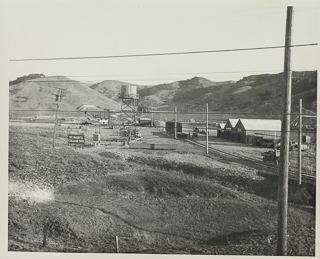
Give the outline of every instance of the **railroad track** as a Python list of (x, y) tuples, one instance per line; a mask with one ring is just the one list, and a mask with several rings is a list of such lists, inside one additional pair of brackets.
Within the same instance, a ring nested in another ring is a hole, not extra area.
[[(234, 159), (246, 162), (250, 165), (255, 165), (261, 167), (259, 168), (267, 169), (263, 172), (265, 173), (273, 175), (278, 175), (278, 171), (279, 167), (272, 165), (263, 164), (261, 160), (244, 156), (232, 154), (228, 152), (222, 151), (218, 149), (210, 147), (208, 149), (211, 153), (215, 153), (219, 155), (221, 155), (228, 158), (228, 157)], [(307, 183), (311, 183), (314, 184), (316, 179), (316, 177), (315, 176), (310, 174), (302, 173), (302, 181)], [(186, 140), (186, 141), (201, 148), (206, 148), (206, 145), (187, 139)], [(296, 177), (296, 172), (289, 170), (289, 178), (292, 180), (296, 180), (297, 176)]]

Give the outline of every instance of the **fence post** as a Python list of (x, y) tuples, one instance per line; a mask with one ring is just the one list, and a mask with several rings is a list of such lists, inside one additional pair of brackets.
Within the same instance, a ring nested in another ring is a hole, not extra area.
[(47, 243), (46, 241), (47, 237), (48, 220), (48, 218), (46, 217), (44, 222), (43, 237), (43, 247), (45, 247)]
[(115, 237), (116, 253), (119, 253), (119, 247), (118, 236)]

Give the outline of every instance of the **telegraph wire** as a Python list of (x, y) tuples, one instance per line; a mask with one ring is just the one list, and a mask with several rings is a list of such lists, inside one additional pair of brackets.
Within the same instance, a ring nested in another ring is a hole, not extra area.
[(303, 110), (304, 108), (304, 110), (313, 114), (317, 114), (314, 112), (309, 110), (302, 107)]
[[(281, 45), (283, 46), (273, 46), (261, 47), (241, 48), (229, 49), (211, 50), (195, 51), (177, 52), (155, 53), (140, 54), (118, 55), (98, 56), (94, 56), (72, 57), (68, 57), (46, 58), (34, 58), (18, 59), (14, 59), (8, 60), (12, 62), (31, 61), (48, 61), (65, 60), (69, 60), (92, 59), (99, 59), (120, 58), (124, 58), (143, 57), (158, 56), (181, 55), (197, 54), (212, 53), (230, 52), (245, 51), (257, 50), (272, 49), (276, 49), (285, 48), (285, 46)], [(306, 44), (302, 44), (292, 45), (289, 47), (301, 47), (314, 46), (319, 45), (316, 43), (310, 43)]]

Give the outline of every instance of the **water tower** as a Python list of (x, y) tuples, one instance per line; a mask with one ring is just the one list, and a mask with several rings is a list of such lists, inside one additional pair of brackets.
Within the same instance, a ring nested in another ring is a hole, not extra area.
[(137, 93), (137, 86), (131, 85), (122, 85), (120, 90), (119, 99), (121, 99), (121, 121), (122, 119), (122, 114), (126, 114), (128, 118), (134, 119), (133, 120), (135, 124), (136, 122), (136, 110), (137, 100), (139, 99), (139, 95)]

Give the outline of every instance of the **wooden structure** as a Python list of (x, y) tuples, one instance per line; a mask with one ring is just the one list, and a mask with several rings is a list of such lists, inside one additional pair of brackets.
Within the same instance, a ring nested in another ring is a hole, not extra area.
[(234, 133), (233, 135), (233, 130), (239, 119), (228, 119), (225, 125), (224, 129), (225, 135), (225, 139), (234, 141), (237, 140), (233, 137)]
[(255, 119), (239, 119), (232, 131), (232, 137), (234, 141), (249, 144), (255, 145), (258, 139), (262, 137), (262, 141), (267, 140), (271, 142), (280, 138), (281, 136), (281, 120), (277, 120)]
[(225, 127), (226, 123), (219, 123), (217, 127), (217, 137), (221, 138), (225, 138)]

